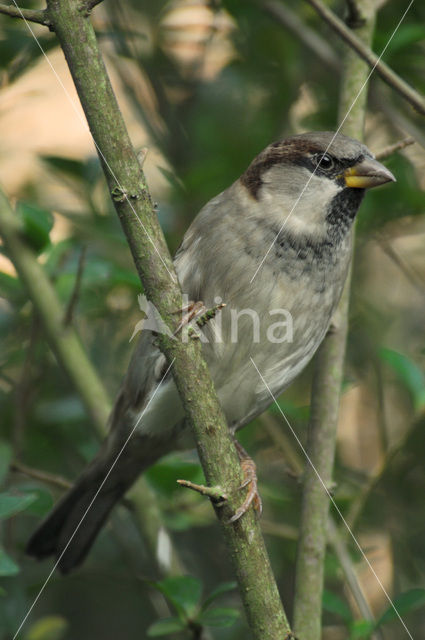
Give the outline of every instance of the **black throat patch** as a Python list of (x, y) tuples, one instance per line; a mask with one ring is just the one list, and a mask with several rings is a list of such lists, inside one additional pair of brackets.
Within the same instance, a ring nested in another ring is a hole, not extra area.
[(352, 224), (365, 194), (365, 189), (355, 188), (345, 188), (334, 196), (329, 205), (326, 217), (326, 221), (328, 225), (328, 235), (335, 245), (345, 236)]

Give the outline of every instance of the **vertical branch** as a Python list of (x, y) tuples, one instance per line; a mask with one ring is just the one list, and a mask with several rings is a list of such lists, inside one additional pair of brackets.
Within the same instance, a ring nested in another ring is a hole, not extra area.
[[(331, 488), (341, 386), (343, 378), (345, 351), (348, 323), (348, 314), (351, 274), (349, 274), (335, 320), (316, 356), (312, 393), (308, 448), (311, 461), (316, 470), (308, 464), (305, 474), (298, 554), (297, 560), (294, 617), (294, 630), (299, 640), (319, 640), (321, 636), (321, 616), (328, 515), (329, 509), (329, 497), (317, 477), (318, 473), (327, 489)], [(339, 105), (339, 122), (343, 120), (350, 109), (350, 114), (343, 124), (342, 133), (362, 140), (367, 98), (366, 87), (352, 106), (368, 74), (368, 67), (353, 50), (346, 50)], [(376, 19), (373, 4), (366, 0), (358, 0), (357, 7), (365, 22), (356, 32), (364, 43), (370, 44)]]

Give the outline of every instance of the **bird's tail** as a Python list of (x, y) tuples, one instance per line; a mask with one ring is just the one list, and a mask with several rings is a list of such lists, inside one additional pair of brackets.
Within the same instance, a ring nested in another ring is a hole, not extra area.
[(62, 573), (67, 573), (83, 561), (91, 547), (96, 537), (112, 509), (134, 482), (141, 473), (167, 451), (149, 438), (137, 436), (128, 445), (120, 458), (115, 460), (117, 449), (107, 440), (97, 456), (86, 469), (71, 489), (66, 493), (33, 534), (28, 543), (26, 551), (30, 555), (40, 559), (53, 555), (56, 559), (58, 567)]

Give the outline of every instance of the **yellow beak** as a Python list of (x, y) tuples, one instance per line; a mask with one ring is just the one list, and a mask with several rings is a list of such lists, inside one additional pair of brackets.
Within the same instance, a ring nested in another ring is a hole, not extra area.
[(396, 181), (394, 176), (386, 167), (376, 160), (372, 158), (366, 158), (354, 166), (347, 169), (344, 173), (345, 183), (347, 187), (354, 188), (361, 188), (365, 189), (381, 185), (390, 181)]

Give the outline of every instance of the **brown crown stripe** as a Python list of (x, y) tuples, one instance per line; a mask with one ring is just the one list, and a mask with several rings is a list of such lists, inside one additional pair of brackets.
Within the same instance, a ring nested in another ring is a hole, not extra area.
[(297, 164), (301, 158), (307, 155), (318, 153), (323, 150), (322, 146), (303, 139), (287, 139), (287, 140), (276, 142), (270, 145), (255, 158), (241, 177), (240, 180), (243, 186), (245, 186), (253, 198), (258, 199), (258, 192), (262, 184), (262, 174), (274, 165), (289, 162)]

